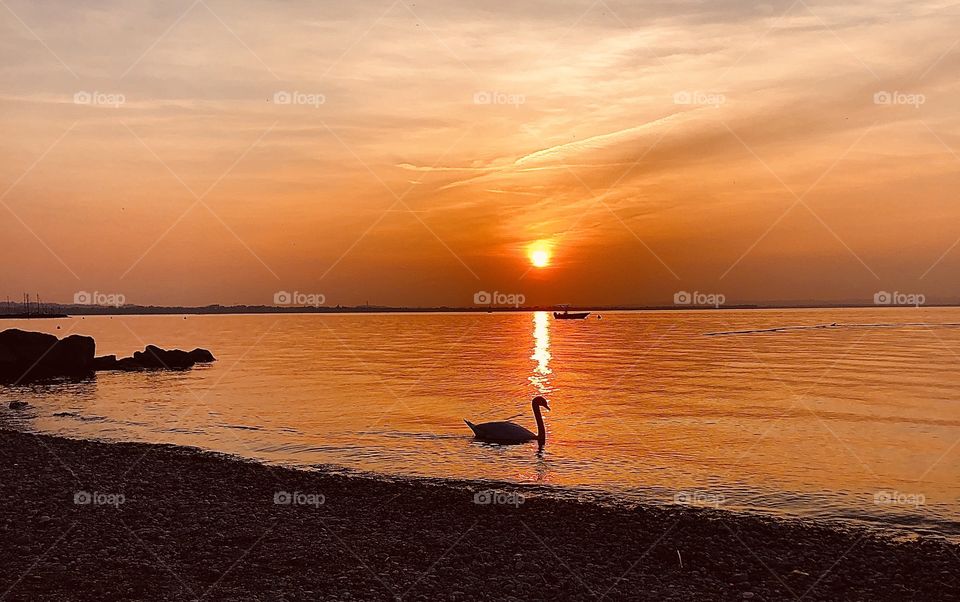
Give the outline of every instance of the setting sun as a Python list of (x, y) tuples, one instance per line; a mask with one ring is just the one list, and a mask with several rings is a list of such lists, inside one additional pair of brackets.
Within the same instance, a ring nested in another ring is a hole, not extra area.
[(531, 245), (528, 250), (529, 259), (533, 267), (540, 268), (546, 267), (550, 264), (551, 254), (550, 248), (544, 242), (538, 242)]

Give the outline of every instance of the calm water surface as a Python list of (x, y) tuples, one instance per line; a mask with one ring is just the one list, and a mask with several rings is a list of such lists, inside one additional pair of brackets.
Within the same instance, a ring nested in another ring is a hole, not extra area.
[[(220, 361), (185, 372), (101, 373), (89, 382), (0, 389), (2, 395), (30, 400), (34, 408), (22, 416), (0, 408), (0, 422), (23, 430), (92, 438), (185, 444), (299, 467), (331, 466), (390, 475), (499, 480), (555, 486), (572, 495), (603, 495), (626, 501), (705, 503), (735, 510), (865, 522), (906, 531), (960, 534), (960, 330), (960, 309), (930, 309), (723, 311), (603, 313), (603, 320), (555, 321), (548, 313), (468, 314), (290, 315), (88, 317), (43, 321), (4, 321), (0, 326), (95, 336), (98, 354), (129, 355), (149, 343), (170, 347), (211, 349)], [(528, 401), (537, 393), (547, 396), (554, 411), (546, 415), (549, 442), (541, 454), (535, 444), (505, 447), (475, 443), (464, 423), (509, 418), (535, 430)], [(721, 336), (706, 333), (834, 323), (833, 327)]]

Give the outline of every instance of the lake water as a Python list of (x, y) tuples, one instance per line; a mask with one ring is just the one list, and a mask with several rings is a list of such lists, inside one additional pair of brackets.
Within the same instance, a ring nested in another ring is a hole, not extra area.
[[(192, 445), (268, 462), (304, 467), (325, 466), (391, 475), (498, 480), (546, 485), (571, 495), (594, 495), (626, 501), (705, 504), (733, 510), (871, 523), (904, 531), (960, 536), (960, 330), (959, 309), (900, 309), (614, 312), (582, 321), (557, 321), (548, 313), (454, 314), (124, 316), (0, 322), (0, 327), (95, 336), (98, 354), (129, 355), (149, 343), (169, 347), (210, 349), (220, 361), (185, 372), (101, 373), (88, 382), (0, 388), (1, 396), (28, 400), (34, 407), (24, 414), (0, 409), (0, 423), (24, 430), (79, 437)], [(539, 393), (550, 399), (546, 448), (539, 454), (536, 444), (506, 447), (475, 443), (463, 418), (476, 422), (509, 418), (535, 431), (529, 400)], [(714, 336), (707, 333), (835, 323), (832, 327)]]

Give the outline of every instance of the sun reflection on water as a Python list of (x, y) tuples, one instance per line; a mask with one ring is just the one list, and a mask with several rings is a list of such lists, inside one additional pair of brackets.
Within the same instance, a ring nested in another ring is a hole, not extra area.
[(551, 359), (549, 329), (550, 325), (549, 312), (539, 311), (534, 313), (533, 319), (534, 327), (533, 333), (534, 345), (533, 353), (530, 359), (537, 362), (532, 374), (528, 379), (540, 394), (545, 395), (551, 391), (549, 376), (553, 372), (548, 365)]

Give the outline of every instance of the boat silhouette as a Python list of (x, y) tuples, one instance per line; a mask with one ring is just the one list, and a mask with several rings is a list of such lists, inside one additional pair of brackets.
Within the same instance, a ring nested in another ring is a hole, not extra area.
[(554, 318), (560, 320), (566, 320), (585, 319), (591, 312), (569, 312), (568, 308), (564, 306), (564, 310), (562, 312), (554, 311), (553, 314)]

